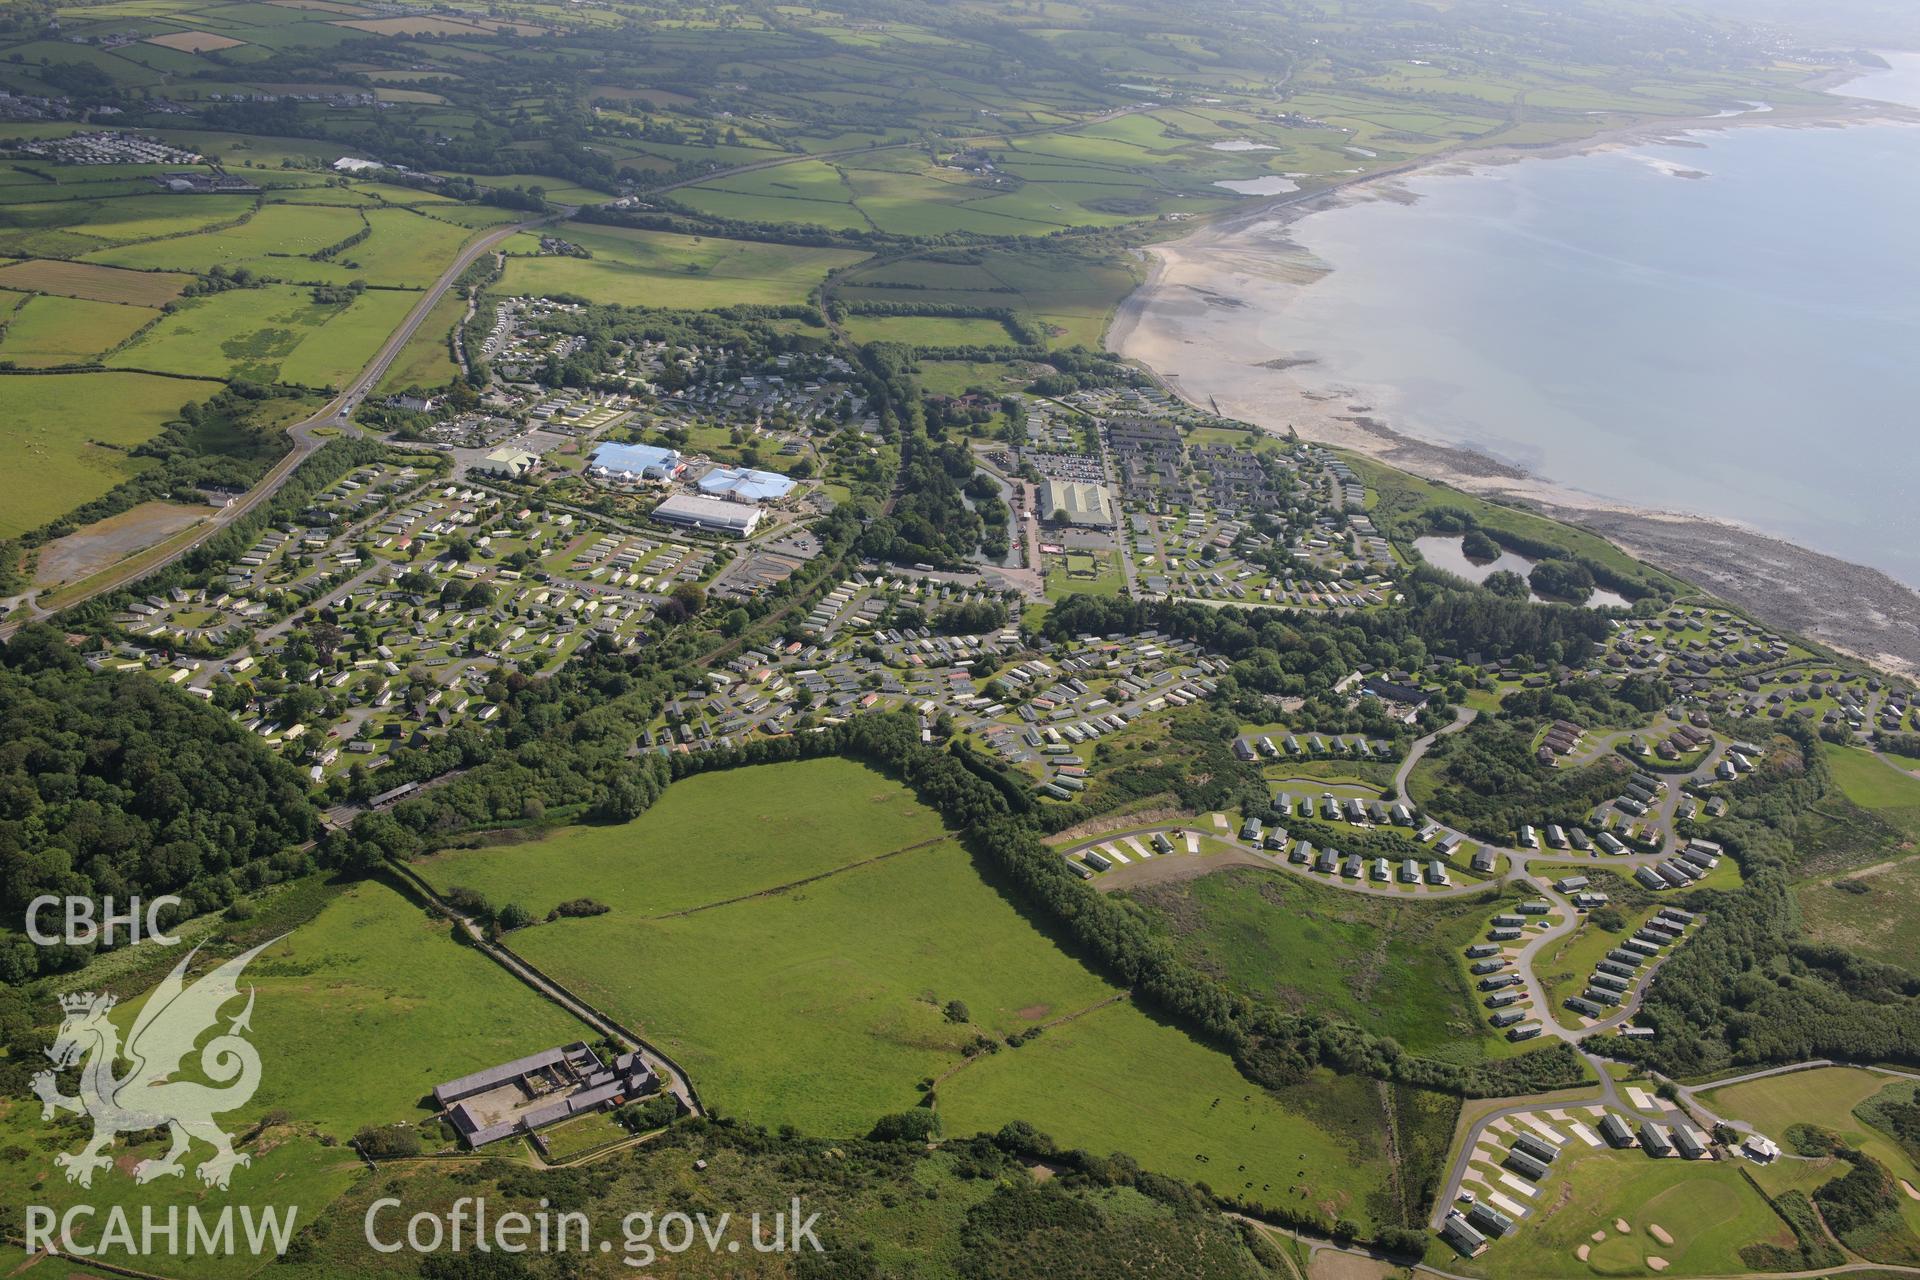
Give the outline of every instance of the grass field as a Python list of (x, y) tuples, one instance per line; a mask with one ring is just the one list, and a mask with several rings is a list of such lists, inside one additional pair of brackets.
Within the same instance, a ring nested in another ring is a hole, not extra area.
[[(216, 383), (158, 377), (134, 373), (104, 372), (60, 375), (0, 375), (0, 400), (8, 409), (0, 418), (0, 468), (13, 475), (33, 475), (34, 484), (10, 494), (0, 509), (0, 536), (9, 536), (39, 526), (104, 493), (134, 473), (141, 464), (125, 451), (152, 438), (187, 400), (203, 400), (219, 388)], [(100, 413), (101, 405), (113, 405), (113, 413)]]
[[(220, 1118), (236, 1134), (276, 1112), (285, 1116), (248, 1148), (254, 1164), (235, 1172), (231, 1199), (239, 1203), (297, 1204), (302, 1225), (315, 1219), (365, 1168), (344, 1145), (322, 1145), (321, 1138), (344, 1141), (366, 1124), (414, 1123), (429, 1115), (418, 1105), (435, 1083), (579, 1037), (587, 1030), (486, 959), (452, 941), (444, 924), (383, 883), (371, 880), (335, 892), (318, 886), (330, 900), (310, 919), (264, 951), (246, 971), (245, 982), (256, 989), (250, 1037), (262, 1057), (261, 1085), (249, 1104)], [(0, 1199), (58, 1205), (89, 1200), (89, 1192), (50, 1175), (52, 1151), (79, 1146), (79, 1121), (43, 1126), (36, 1106), (0, 1101), (0, 1146), (26, 1148), (30, 1158), (0, 1162)], [(121, 1170), (100, 1175), (91, 1194), (101, 1203), (166, 1205), (200, 1201), (208, 1192), (191, 1176), (138, 1187)], [(258, 1260), (244, 1255), (227, 1262), (118, 1260), (192, 1275), (241, 1276), (259, 1268)], [(150, 1138), (116, 1148), (116, 1157), (156, 1155), (162, 1144)], [(128, 1027), (141, 1002), (124, 1000), (114, 1019)]]
[[(147, 271), (162, 270), (205, 272), (216, 265), (247, 268), (258, 274), (298, 282), (346, 283), (357, 278), (381, 286), (417, 288), (430, 284), (456, 256), (474, 230), (397, 208), (358, 208), (332, 203), (272, 203), (265, 206), (239, 226), (101, 249), (86, 255), (88, 262)], [(339, 244), (365, 230), (369, 237), (319, 261), (309, 256)]]
[[(438, 883), (459, 883), (539, 910), (566, 898), (589, 894), (612, 908), (606, 914), (539, 925), (507, 935), (510, 946), (589, 1000), (656, 1040), (688, 1068), (709, 1105), (747, 1120), (829, 1135), (861, 1133), (881, 1115), (915, 1106), (923, 1083), (969, 1061), (963, 1051), (978, 1036), (994, 1039), (1106, 1003), (1121, 993), (1022, 916), (995, 883), (903, 788), (848, 761), (827, 760), (732, 770), (677, 782), (647, 815), (623, 827), (570, 830), (533, 845), (438, 855), (421, 868)], [(1257, 1094), (1225, 1059), (1122, 1003), (1086, 1018), (1086, 1036), (1114, 1038), (1127, 1060), (1110, 1068), (1117, 1083), (1149, 1068), (1158, 1074), (1137, 1086), (1141, 1099), (1214, 1089), (1192, 1105), (1171, 1098), (1130, 1117), (1109, 1112), (1106, 1136), (1098, 1136), (1099, 1108), (1072, 1109), (1073, 1080), (1048, 1071), (1059, 1097), (1029, 1097), (1025, 1084), (998, 1084), (1000, 1069), (1047, 1047), (1097, 1057), (1108, 1052), (1098, 1039), (1074, 1040), (1063, 1027), (960, 1071), (943, 1100), (964, 1132), (1023, 1116), (1102, 1150), (1126, 1149), (1166, 1172), (1194, 1176), (1192, 1136), (1199, 1126), (1217, 1163), (1279, 1169), (1257, 1132), (1223, 1115), (1194, 1117), (1215, 1094)], [(1246, 1122), (1289, 1135), (1321, 1165), (1349, 1163), (1347, 1148), (1262, 1094)], [(1344, 1177), (1343, 1205), (1381, 1185), (1377, 1168)], [(810, 876), (820, 877), (783, 892), (765, 891)]]
[(125, 340), (149, 322), (159, 318), (159, 312), (149, 308), (58, 296), (39, 296), (26, 299), (23, 304), (0, 315), (6, 327), (0, 338), (0, 360), (10, 360), (20, 367), (41, 367), (85, 362)]
[(762, 769), (698, 775), (674, 784), (640, 822), (621, 825), (568, 827), (538, 842), (440, 854), (418, 867), (439, 888), (457, 884), (483, 892), (496, 906), (515, 901), (541, 914), (568, 897), (588, 893), (621, 913), (652, 917), (770, 890), (880, 854), (937, 839), (944, 833), (939, 818), (898, 785), (853, 761), (827, 758)]
[(1913, 829), (1920, 829), (1920, 780), (1901, 772), (1862, 748), (1822, 743), (1835, 782), (1848, 799), (1866, 809), (1881, 813), (1898, 824)]
[(1505, 1044), (1491, 1034), (1455, 960), (1463, 947), (1477, 940), (1489, 907), (1477, 898), (1402, 902), (1322, 887), (1287, 873), (1235, 867), (1192, 880), (1137, 889), (1127, 895), (1147, 909), (1155, 931), (1169, 937), (1182, 957), (1238, 990), (1286, 1008), (1322, 1010), (1381, 1035), (1391, 1035), (1412, 1052), (1470, 1061), (1484, 1057), (1489, 1044)]
[(889, 341), (932, 347), (952, 347), (1013, 345), (1014, 339), (1004, 324), (997, 319), (972, 317), (854, 315), (847, 318), (845, 325), (848, 335), (858, 342)]
[(442, 386), (459, 374), (459, 367), (451, 354), (449, 339), (452, 329), (464, 319), (467, 301), (459, 290), (449, 290), (435, 304), (398, 354), (377, 388), (380, 394), (390, 394), (416, 386), (425, 390)]
[(1822, 743), (1835, 785), (1848, 804), (1831, 798), (1800, 842), (1809, 878), (1796, 885), (1795, 895), (1806, 931), (1819, 941), (1840, 944), (1878, 960), (1911, 968), (1914, 964), (1910, 925), (1920, 907), (1920, 860), (1911, 856), (1920, 837), (1920, 782), (1861, 748)]
[[(634, 306), (695, 309), (747, 304), (782, 305), (805, 303), (810, 291), (832, 270), (856, 263), (865, 255), (857, 251), (761, 243), (566, 223), (554, 233), (592, 252), (590, 260), (558, 255), (510, 258), (501, 288), (516, 293), (575, 293), (602, 302)], [(525, 234), (512, 242), (513, 253), (528, 253), (537, 248), (538, 238)]]
[[(1920, 857), (1909, 856), (1897, 861), (1880, 862), (1842, 876), (1807, 882), (1795, 887), (1795, 897), (1806, 933), (1822, 942), (1840, 945), (1871, 959), (1911, 968), (1914, 962), (1913, 921), (1920, 916)], [(1843, 880), (1852, 888), (1835, 887)]]
[(177, 298), (188, 280), (186, 276), (161, 272), (124, 271), (85, 263), (54, 260), (31, 260), (0, 266), (0, 287), (25, 292), (40, 292), (103, 302), (126, 303), (157, 308)]
[[(248, 977), (259, 989), (254, 1023), (265, 1075), (254, 1105), (262, 1109), (280, 1107), (325, 1132), (348, 1138), (360, 1125), (415, 1120), (424, 1114), (417, 1105), (434, 1085), (468, 1072), (584, 1036), (586, 1028), (483, 957), (452, 942), (445, 924), (381, 882), (365, 882), (348, 888), (315, 918), (266, 952), (249, 968)], [(390, 1051), (404, 1042), (405, 1055)]]
[(1071, 594), (1105, 596), (1118, 595), (1127, 584), (1117, 552), (1071, 552), (1063, 555), (1049, 555), (1045, 557), (1045, 589), (1049, 600), (1057, 600)]
[(939, 1107), (946, 1132), (960, 1134), (995, 1130), (1009, 1118), (1024, 1118), (1061, 1144), (1100, 1153), (1127, 1152), (1146, 1167), (1211, 1186), (1222, 1193), (1353, 1220), (1370, 1227), (1379, 1222), (1370, 1200), (1387, 1174), (1385, 1126), (1375, 1086), (1366, 1080), (1320, 1073), (1285, 1093), (1286, 1104), (1245, 1081), (1226, 1058), (1123, 1001), (1051, 1029), (1023, 1047), (976, 1060), (939, 1086)]
[(206, 234), (189, 235), (102, 250), (88, 256), (90, 262), (142, 270), (174, 270), (203, 272), (216, 265), (245, 266), (257, 272), (294, 280), (330, 278), (326, 266), (306, 260), (306, 256), (346, 239), (365, 227), (360, 214), (351, 207), (313, 204), (268, 204), (241, 225)]
[(968, 263), (908, 258), (848, 273), (838, 295), (849, 301), (949, 303), (1011, 308), (1047, 332), (1050, 345), (1097, 347), (1114, 308), (1137, 283), (1124, 261), (1053, 245), (1019, 246), (978, 251)]
[(187, 300), (153, 329), (108, 361), (117, 366), (213, 377), (245, 377), (260, 381), (287, 381), (316, 386), (337, 385), (363, 366), (416, 302), (417, 294), (370, 290), (348, 305), (314, 303), (308, 289), (272, 285)]
[[(743, 1118), (831, 1135), (864, 1132), (880, 1115), (916, 1105), (915, 1083), (961, 1061), (961, 1049), (980, 1033), (997, 1038), (1112, 995), (1108, 985), (1038, 933), (987, 886), (958, 844), (943, 841), (778, 895), (758, 897), (681, 916), (650, 920), (625, 912), (537, 927), (509, 937), (512, 945), (581, 994), (656, 1038), (694, 1074), (707, 1101)], [(966, 1002), (968, 1019), (951, 1021), (942, 1010), (954, 998)], [(579, 892), (612, 888), (584, 879), (564, 882)], [(852, 837), (847, 853), (880, 851)]]

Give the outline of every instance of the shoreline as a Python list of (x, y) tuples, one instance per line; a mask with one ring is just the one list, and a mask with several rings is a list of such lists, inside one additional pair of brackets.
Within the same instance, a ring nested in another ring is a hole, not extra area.
[[(1147, 368), (1183, 401), (1279, 433), (1287, 431), (1492, 500), (1518, 505), (1605, 536), (1631, 553), (1760, 617), (1893, 674), (1920, 679), (1920, 593), (1882, 571), (1803, 547), (1743, 523), (1681, 511), (1662, 511), (1583, 491), (1470, 447), (1431, 441), (1395, 428), (1351, 389), (1315, 390), (1291, 374), (1294, 367), (1312, 361), (1287, 352), (1267, 363), (1256, 394), (1244, 385), (1208, 386), (1209, 372), (1187, 386), (1180, 371), (1186, 319), (1241, 308), (1251, 320), (1267, 308), (1243, 296), (1264, 289), (1281, 299), (1332, 269), (1308, 256), (1287, 236), (1290, 226), (1311, 214), (1364, 199), (1416, 200), (1400, 183), (1415, 175), (1461, 173), (1491, 165), (1586, 154), (1640, 145), (1686, 143), (1688, 135), (1734, 128), (1839, 128), (1872, 123), (1920, 123), (1920, 110), (1836, 95), (1833, 104), (1633, 124), (1554, 144), (1467, 147), (1219, 215), (1184, 236), (1138, 250), (1147, 263), (1146, 278), (1119, 304), (1102, 342), (1106, 349)], [(1800, 87), (1822, 91), (1860, 76), (1849, 69), (1816, 77)]]

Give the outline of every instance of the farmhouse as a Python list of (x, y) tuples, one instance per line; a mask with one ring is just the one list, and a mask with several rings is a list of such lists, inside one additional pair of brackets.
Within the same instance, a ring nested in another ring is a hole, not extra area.
[(1042, 487), (1040, 510), (1041, 517), (1048, 520), (1063, 519), (1066, 524), (1092, 526), (1112, 526), (1115, 522), (1115, 509), (1110, 492), (1104, 484), (1078, 481), (1047, 480)]
[(564, 1119), (657, 1091), (660, 1080), (636, 1053), (622, 1054), (609, 1066), (585, 1042), (574, 1042), (446, 1082), (433, 1089), (434, 1099), (469, 1146), (477, 1148), (514, 1134), (529, 1133)]
[(721, 499), (689, 495), (674, 495), (664, 500), (652, 510), (652, 518), (665, 523), (706, 532), (724, 533), (737, 537), (746, 537), (752, 534), (762, 518), (762, 513), (757, 507)]

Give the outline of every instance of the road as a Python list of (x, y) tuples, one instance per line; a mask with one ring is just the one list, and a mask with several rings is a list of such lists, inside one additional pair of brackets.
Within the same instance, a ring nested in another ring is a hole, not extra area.
[(108, 570), (54, 608), (42, 605), (37, 596), (22, 604), (4, 623), (0, 623), (0, 640), (9, 637), (24, 623), (43, 620), (59, 611), (128, 585), (169, 565), (272, 498), (286, 483), (298, 466), (326, 443), (327, 437), (317, 434), (323, 429), (341, 430), (348, 427), (347, 415), (373, 389), (443, 295), (475, 260), (508, 238), (525, 230), (565, 216), (562, 212), (497, 228), (471, 243), (429, 288), (357, 377), (316, 412), (287, 429), (294, 447), (250, 489), (196, 528), (184, 542), (155, 561), (133, 556), (119, 568)]
[(1478, 712), (1473, 708), (1461, 706), (1456, 708), (1453, 721), (1439, 730), (1416, 741), (1395, 773), (1393, 781), (1393, 787), (1399, 799), (1410, 804), (1408, 786), (1411, 772), (1440, 736), (1460, 731), (1477, 719)]

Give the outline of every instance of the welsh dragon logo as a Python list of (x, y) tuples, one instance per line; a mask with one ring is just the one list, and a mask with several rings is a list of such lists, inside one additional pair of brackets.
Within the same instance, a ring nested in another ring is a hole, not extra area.
[[(226, 962), (188, 986), (183, 977), (198, 948), (183, 958), (153, 992), (135, 1020), (123, 1048), (109, 1015), (116, 1002), (111, 993), (76, 993), (60, 997), (64, 1017), (54, 1044), (46, 1051), (56, 1068), (36, 1074), (31, 1088), (42, 1101), (42, 1120), (51, 1119), (58, 1108), (91, 1117), (94, 1135), (83, 1150), (54, 1157), (69, 1181), (90, 1187), (95, 1172), (114, 1163), (107, 1153), (117, 1134), (168, 1127), (172, 1144), (162, 1159), (139, 1161), (132, 1173), (139, 1184), (185, 1173), (181, 1160), (195, 1138), (213, 1147), (214, 1154), (200, 1163), (196, 1172), (203, 1183), (226, 1189), (233, 1169), (250, 1163), (250, 1156), (233, 1151), (231, 1137), (212, 1118), (247, 1104), (259, 1085), (262, 1068), (257, 1051), (242, 1033), (249, 1031), (254, 992), (249, 987), (245, 1008), (199, 1050), (199, 1072), (214, 1085), (175, 1079), (204, 1032), (215, 1027), (223, 1007), (239, 996), (238, 979), (247, 965), (277, 937)], [(56, 1073), (80, 1066), (79, 1096), (61, 1095)], [(123, 1058), (132, 1065), (124, 1075), (114, 1076), (115, 1063)]]

